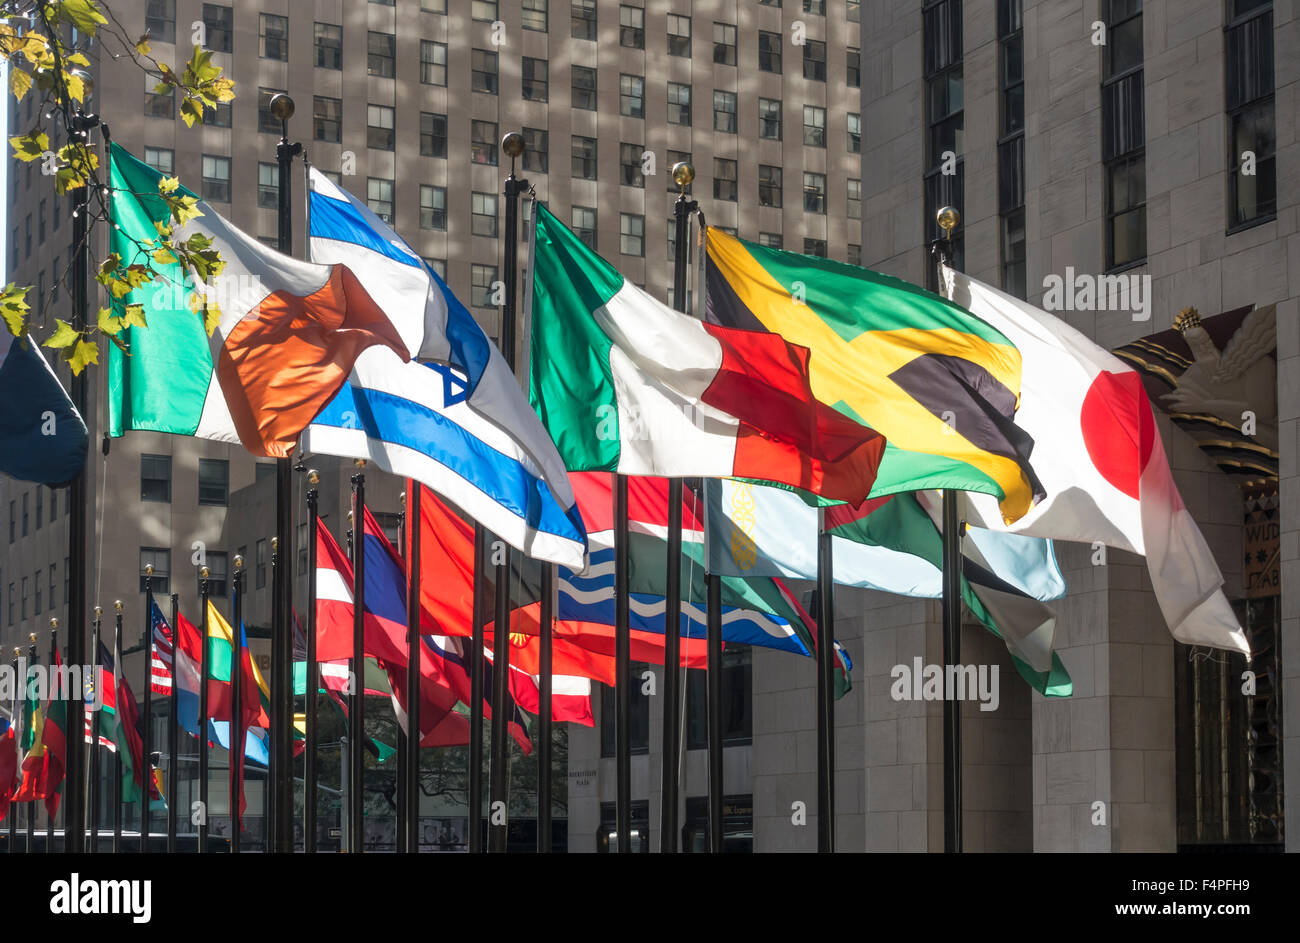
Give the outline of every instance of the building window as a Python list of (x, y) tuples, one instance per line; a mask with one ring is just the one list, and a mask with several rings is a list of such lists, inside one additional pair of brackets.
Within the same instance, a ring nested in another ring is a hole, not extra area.
[(691, 85), (669, 82), (667, 90), (668, 112), (667, 119), (670, 124), (690, 126), (691, 122)]
[(38, 243), (42, 245), (45, 240), (46, 234), (47, 201), (43, 199), (39, 201), (38, 220)]
[(420, 47), (420, 83), (438, 86), (447, 86), (447, 44), (425, 40), (421, 40)]
[(497, 0), (472, 0), (471, 9), (472, 19), (477, 21), (494, 22), (498, 16), (498, 5)]
[(30, 577), (22, 577), (21, 584), (22, 588), (21, 605), (21, 619), (25, 620), (28, 616), (28, 602), (30, 589), (29, 585)]
[(597, 35), (597, 25), (596, 0), (571, 0), (571, 36), (578, 39), (595, 40)]
[(850, 219), (861, 219), (861, 179), (848, 178), (847, 183), (847, 217)]
[(11, 499), (9, 511), (9, 543), (12, 544), (15, 540), (15, 535), (17, 518), (16, 511), (16, 502)]
[(824, 82), (826, 78), (826, 45), (823, 41), (807, 40), (803, 47), (803, 75), (805, 79)]
[(258, 167), (258, 207), (273, 209), (278, 208), (279, 193), (278, 164), (259, 162)]
[(493, 300), (494, 286), (497, 281), (497, 267), (492, 265), (471, 264), (471, 302), (473, 306), (488, 308), (497, 306)]
[(827, 244), (826, 240), (808, 238), (803, 239), (803, 254), (825, 258), (827, 255)]
[(268, 550), (266, 538), (257, 539), (255, 546), (256, 559), (255, 560), (255, 588), (260, 589), (266, 587), (267, 577), (267, 558)]
[(1104, 5), (1108, 41), (1103, 54), (1102, 109), (1102, 143), (1106, 205), (1106, 263), (1109, 270), (1137, 263), (1146, 257), (1145, 134), (1143, 73), (1142, 0), (1108, 0)]
[(781, 233), (760, 232), (758, 238), (758, 243), (762, 246), (778, 249), (783, 248), (783, 238)]
[(625, 186), (638, 187), (644, 187), (644, 179), (642, 171), (642, 159), (643, 149), (640, 145), (623, 143), (620, 146), (620, 183)]
[(759, 116), (759, 135), (760, 139), (780, 141), (782, 137), (782, 102), (778, 99), (759, 98), (758, 102)]
[(393, 209), (393, 180), (384, 178), (378, 178), (368, 177), (367, 182), (367, 205), (380, 219), (387, 223), (391, 224), (394, 216)]
[(420, 229), (445, 231), (447, 227), (446, 208), (446, 188), (432, 185), (420, 185)]
[(826, 8), (825, 0), (803, 0), (802, 10), (806, 13), (810, 13), (816, 15), (825, 16)]
[(548, 68), (548, 62), (544, 59), (524, 57), (522, 65), (522, 92), (525, 100), (544, 102), (549, 101)]
[(497, 137), (498, 126), (495, 122), (481, 121), (471, 121), (471, 159), (473, 163), (494, 166), (498, 163), (497, 150), (498, 146)]
[(371, 148), (392, 151), (394, 147), (394, 134), (395, 110), (388, 106), (369, 104), (367, 108), (367, 146)]
[(524, 127), (522, 131), (525, 142), (525, 149), (522, 160), (523, 167), (525, 171), (540, 173), (548, 173), (549, 160), (548, 155), (548, 132), (540, 129)]
[(222, 459), (200, 459), (198, 471), (198, 501), (199, 505), (220, 506), (227, 506), (229, 491), (229, 461)]
[(153, 565), (152, 584), (153, 591), (157, 594), (166, 594), (170, 592), (170, 550), (166, 548), (141, 547), (139, 551), (139, 592), (146, 592), (146, 575), (145, 568), (149, 565)]
[[(728, 644), (724, 650), (722, 669), (722, 727), (724, 744), (739, 745), (752, 742), (752, 654), (749, 646)], [(688, 672), (686, 702), (687, 750), (706, 749), (708, 739), (707, 720), (706, 673), (702, 671)]]
[(202, 155), (202, 193), (203, 199), (211, 202), (230, 202), (230, 185), (231, 163), (230, 158), (226, 157), (210, 155)]
[(637, 76), (622, 74), (620, 78), (620, 115), (639, 118), (644, 118), (644, 78)]
[(282, 122), (272, 114), (270, 106), (271, 99), (276, 95), (282, 93), (284, 89), (264, 88), (259, 88), (259, 121), (258, 125), (259, 131), (276, 134), (282, 134)]
[(620, 5), (620, 45), (627, 48), (644, 49), (644, 9), (625, 5)]
[(144, 454), (141, 457), (141, 501), (170, 503), (171, 499), (171, 456)]
[(52, 487), (50, 488), (51, 496), (50, 503), (49, 520), (51, 524), (56, 520), (57, 515), (58, 497), (58, 491)]
[(824, 214), (826, 201), (826, 178), (824, 174), (809, 172), (803, 172), (804, 212)]
[(594, 251), (596, 250), (597, 232), (597, 214), (595, 208), (574, 206), (572, 213), (572, 227), (574, 232), (583, 243)]
[[(923, 11), (923, 72), (926, 100), (926, 130), (924, 229), (928, 242), (943, 237), (935, 220), (937, 210), (947, 204), (961, 210), (964, 167), (962, 140), (964, 121), (963, 103), (962, 10), (960, 0), (929, 0)], [(954, 266), (961, 268), (964, 255), (960, 228), (952, 240)], [(937, 276), (934, 266), (926, 266), (926, 287), (937, 288)], [(945, 168), (952, 169), (952, 163), (944, 159), (946, 151), (956, 155), (955, 173), (944, 173)]]
[(395, 76), (395, 36), (391, 33), (368, 31), (367, 58), (368, 74), (372, 76), (391, 78)]
[(227, 552), (208, 550), (205, 555), (205, 562), (209, 569), (208, 587), (210, 596), (221, 597), (227, 596), (229, 582), (229, 560)]
[(860, 114), (850, 112), (847, 116), (847, 149), (849, 153), (861, 153), (861, 118)]
[(715, 90), (713, 114), (714, 120), (714, 130), (724, 133), (736, 134), (737, 97), (735, 92)]
[(713, 187), (713, 196), (717, 200), (736, 202), (738, 197), (737, 161), (715, 157), (714, 162)]
[(853, 88), (861, 88), (861, 57), (860, 50), (855, 47), (849, 47), (846, 53), (846, 86)]
[(445, 158), (447, 153), (447, 120), (445, 115), (430, 113), (421, 113), (420, 136), (420, 152), (422, 156)]
[(313, 104), (313, 115), (314, 139), (319, 141), (334, 142), (341, 142), (341, 99), (319, 96), (315, 96)]
[(780, 74), (782, 70), (782, 33), (761, 31), (758, 35), (758, 67), (760, 71)]
[(1003, 290), (1022, 299), (1027, 296), (1024, 173), (1024, 93), (1022, 0), (999, 0), (998, 17), (1000, 107), (1000, 132), (998, 151), (1001, 275)]
[(803, 111), (803, 145), (824, 148), (826, 144), (826, 110), (820, 107), (805, 105)]
[(33, 577), (34, 589), (34, 610), (33, 615), (40, 615), (42, 610), (43, 584), (42, 573), (38, 570)]
[(595, 138), (573, 135), (571, 139), (571, 176), (578, 179), (597, 180), (597, 142)]
[(1276, 137), (1273, 10), (1271, 0), (1229, 0), (1229, 17), (1225, 32), (1225, 78), (1230, 151), (1228, 160), (1230, 187), (1229, 230), (1244, 227), (1273, 218), (1276, 212)]
[(595, 69), (578, 66), (571, 66), (571, 104), (573, 108), (584, 110), (596, 110), (596, 90), (597, 74)]
[[(630, 803), (629, 816), (629, 846), (634, 853), (646, 853), (650, 850), (649, 800), (636, 800)], [(600, 823), (597, 836), (597, 853), (616, 853), (620, 846), (617, 831), (617, 808), (614, 802), (602, 802), (600, 806)], [(613, 691), (607, 686), (603, 686), (602, 705), (609, 701), (609, 709), (602, 708), (602, 719), (608, 714), (609, 733), (602, 732), (602, 756), (614, 756), (613, 696), (606, 698), (604, 691)], [(630, 753), (647, 753), (649, 748), (638, 748), (641, 720), (633, 719)], [(646, 698), (633, 696), (633, 705), (646, 701)], [(648, 707), (645, 741), (648, 745)], [(605, 753), (606, 740), (608, 740), (609, 752)], [(637, 708), (633, 706), (633, 715), (636, 719)]]
[(231, 7), (214, 4), (204, 3), (202, 7), (202, 18), (205, 28), (207, 42), (206, 48), (213, 52), (230, 53), (232, 50), (233, 12)]
[[(165, 93), (160, 94), (155, 91), (159, 83), (154, 77), (145, 75), (145, 99), (144, 112), (147, 117), (166, 119), (174, 119), (175, 97), (175, 87), (169, 87)], [(13, 176), (16, 184), (17, 180), (16, 172)]]
[(472, 91), (496, 95), (498, 90), (498, 58), (497, 53), (473, 48), (471, 57), (472, 73)]
[(718, 22), (713, 23), (713, 60), (715, 64), (735, 66), (737, 62), (737, 34), (735, 25)]
[(8, 585), (8, 624), (12, 626), (15, 621), (15, 605), (16, 599), (15, 584), (11, 581)]
[(56, 592), (56, 564), (51, 563), (48, 567), (48, 596), (49, 608), (52, 610), (57, 607)]
[(420, 6), (421, 10), (434, 13), (446, 14), (447, 10), (447, 0), (420, 0)]
[[(630, 699), (629, 736), (629, 753), (634, 754), (645, 754), (649, 752), (650, 697), (640, 693), (641, 689), (639, 685), (633, 688)], [(614, 757), (617, 748), (615, 715), (616, 711), (615, 691), (612, 686), (600, 684), (601, 757)], [(649, 664), (633, 662), (631, 668), (633, 677), (640, 677), (643, 671), (650, 670)], [(688, 672), (688, 674), (703, 674), (703, 672)], [(616, 840), (611, 846), (617, 848)], [(649, 845), (648, 836), (645, 845)]]
[(40, 529), (43, 523), (44, 509), (43, 489), (38, 486), (35, 490), (36, 497), (35, 504), (35, 529)]
[(546, 32), (548, 28), (548, 0), (523, 0), (521, 18), (521, 24), (523, 29), (535, 31)]
[(232, 102), (218, 102), (212, 111), (210, 117), (206, 117), (207, 113), (205, 110), (205, 122), (209, 127), (224, 128), (232, 127), (233, 111)]
[(497, 196), (492, 193), (472, 192), (472, 223), (471, 230), (474, 235), (496, 237), (498, 227)]
[(644, 215), (620, 213), (620, 253), (623, 255), (644, 257)]
[(342, 27), (338, 25), (316, 22), (314, 28), (315, 62), (316, 67), (337, 70), (342, 70)]
[(175, 0), (149, 0), (146, 10), (145, 23), (146, 30), (153, 41), (163, 43), (175, 43)]
[(445, 283), (446, 279), (446, 268), (447, 264), (445, 259), (437, 259), (429, 257), (423, 257), (423, 260), (428, 268), (440, 279)]
[(691, 54), (692, 38), (692, 25), (690, 16), (669, 14), (667, 18), (667, 48), (669, 56), (685, 57), (689, 58)]
[(777, 166), (759, 165), (758, 172), (758, 193), (760, 206), (780, 208), (782, 204), (782, 168)]
[(286, 16), (264, 13), (259, 13), (259, 54), (261, 58), (284, 61), (288, 60), (288, 20)]

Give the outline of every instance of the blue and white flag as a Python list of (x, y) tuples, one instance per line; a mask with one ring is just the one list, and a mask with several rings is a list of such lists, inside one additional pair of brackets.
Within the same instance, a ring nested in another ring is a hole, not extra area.
[(528, 556), (580, 569), (585, 565), (586, 534), (562, 460), (503, 357), (447, 286), (400, 237), (363, 203), (312, 168), (309, 229), (312, 261), (347, 265), (401, 333), (407, 348), (431, 363), (404, 362), (388, 348), (370, 347), (358, 357), (348, 383), (303, 432), (302, 445), (305, 451), (367, 459), (383, 470), (423, 482)]
[(86, 461), (88, 442), (86, 425), (32, 337), (16, 339), (6, 329), (0, 328), (0, 415), (0, 472), (21, 480), (57, 485), (68, 483), (80, 474)]

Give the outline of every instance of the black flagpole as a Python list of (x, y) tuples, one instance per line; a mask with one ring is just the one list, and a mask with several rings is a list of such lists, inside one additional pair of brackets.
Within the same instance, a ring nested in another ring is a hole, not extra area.
[[(961, 591), (961, 545), (962, 525), (959, 518), (958, 497), (956, 490), (944, 489), (942, 511), (943, 658), (946, 671), (960, 663), (962, 606)], [(943, 721), (944, 853), (960, 853), (962, 849), (962, 790), (960, 701), (947, 697), (944, 702)], [(943, 266), (953, 262), (951, 234), (960, 221), (960, 213), (954, 208), (946, 205), (936, 213), (936, 221), (945, 235), (933, 242), (931, 248), (939, 267), (939, 285), (944, 283)]]
[(552, 820), (552, 785), (551, 780), (553, 759), (552, 740), (553, 696), (553, 649), (552, 640), (554, 617), (555, 568), (551, 562), (543, 562), (541, 566), (541, 589), (539, 639), (539, 707), (537, 817), (537, 849), (539, 853), (550, 853), (553, 849)]
[(316, 819), (317, 815), (317, 698), (319, 686), (319, 671), (316, 659), (316, 617), (317, 569), (318, 493), (319, 473), (313, 469), (308, 472), (309, 489), (307, 493), (308, 523), (308, 596), (306, 638), (305, 744), (304, 763), (304, 853), (315, 853), (317, 849)]
[[(501, 541), (500, 560), (496, 570), (496, 603), (494, 609), (492, 732), (489, 779), (490, 799), (489, 852), (504, 853), (506, 849), (507, 827), (505, 821), (508, 809), (510, 769), (510, 741), (508, 728), (511, 712), (508, 707), (510, 670), (509, 633), (511, 610), (511, 549)], [(502, 150), (511, 160), (511, 172), (504, 182), (505, 211), (503, 259), (505, 291), (505, 302), (502, 309), (500, 333), (500, 350), (513, 373), (515, 366), (518, 223), (518, 197), (528, 186), (527, 181), (515, 175), (515, 160), (525, 152), (524, 137), (518, 132), (509, 132), (502, 138)], [(502, 824), (495, 824), (499, 813)]]
[[(57, 632), (59, 624), (57, 617), (52, 617), (50, 621), (51, 631), (49, 663), (53, 667), (57, 662)], [(49, 814), (47, 809), (46, 853), (54, 853), (54, 816)], [(71, 738), (69, 732), (65, 731), (65, 759), (66, 757), (66, 741)], [(73, 727), (72, 723), (65, 719), (66, 727)], [(72, 703), (76, 703), (75, 698), (68, 698)], [(71, 693), (65, 691), (63, 696), (67, 697)]]
[[(34, 842), (34, 821), (36, 813), (36, 802), (30, 799), (26, 804), (26, 820), (25, 853), (32, 854)], [(38, 665), (37, 636), (34, 632), (29, 634), (29, 658), (32, 665)], [(15, 806), (13, 814), (17, 816), (17, 810)]]
[(483, 727), (484, 663), (486, 607), (486, 583), (488, 533), (481, 524), (475, 523), (475, 555), (470, 680), (471, 685), (469, 767), (468, 775), (469, 793), (468, 799), (469, 827), (468, 843), (470, 853), (482, 853), (482, 805)]
[(144, 762), (141, 837), (140, 852), (146, 854), (149, 850), (149, 824), (153, 783), (152, 766), (152, 693), (153, 623), (152, 615), (154, 603), (153, 586), (153, 566), (149, 564), (145, 567), (146, 581), (145, 634), (144, 640), (145, 662), (143, 700), (143, 719), (142, 752)]
[[(11, 703), (13, 711), (10, 721), (15, 741), (15, 748), (17, 748), (20, 733), (19, 724), (22, 709), (21, 705), (26, 686), (25, 679), (18, 678), (18, 668), (21, 651), (20, 646), (15, 646), (12, 651), (13, 660), (11, 664), (16, 683), (15, 696)], [(8, 853), (13, 854), (17, 846), (17, 807), (11, 807), (9, 814), (9, 830)]]
[(615, 678), (616, 726), (616, 825), (619, 853), (631, 853), (630, 817), (631, 791), (630, 752), (630, 633), (628, 481), (627, 476), (615, 474), (614, 479), (616, 637), (616, 673)]
[(834, 640), (834, 594), (832, 536), (824, 527), (824, 511), (819, 511), (817, 555), (817, 609), (816, 664), (818, 795), (818, 852), (833, 853), (835, 842), (835, 768), (834, 679), (835, 663)]
[[(676, 853), (678, 845), (678, 772), (676, 758), (680, 748), (680, 641), (683, 483), (679, 477), (668, 480), (668, 515), (663, 698), (663, 753), (660, 848), (661, 853)], [(686, 312), (688, 263), (689, 215), (699, 207), (696, 201), (686, 199), (686, 191), (694, 179), (694, 167), (687, 162), (680, 162), (672, 168), (673, 178), (680, 188), (675, 205), (674, 307), (679, 311)]]
[[(353, 651), (351, 670), (352, 692), (349, 717), (349, 793), (347, 799), (349, 806), (349, 852), (364, 853), (364, 685), (365, 663), (364, 644), (365, 534), (364, 528), (365, 506), (365, 487), (364, 460), (358, 459), (356, 463), (358, 470), (351, 478), (353, 489), (353, 522), (354, 616)], [(408, 694), (408, 707), (410, 696), (419, 696), (417, 691)]]
[(724, 777), (722, 735), (722, 665), (721, 579), (717, 575), (709, 573), (706, 578), (707, 624), (707, 666), (706, 671), (707, 697), (708, 772), (707, 783), (708, 797), (709, 849), (711, 853), (722, 853), (724, 839), (723, 814)]
[(420, 741), (420, 705), (422, 645), (421, 634), (421, 503), (422, 483), (408, 478), (405, 525), (408, 541), (407, 565), (408, 575), (408, 617), (407, 730), (403, 744), (405, 751), (403, 771), (404, 777), (399, 793), (405, 835), (400, 837), (407, 853), (419, 853), (419, 825)]
[(171, 695), (169, 706), (168, 741), (169, 758), (167, 800), (167, 853), (175, 853), (177, 846), (177, 806), (179, 798), (179, 747), (180, 743), (178, 717), (178, 684), (176, 663), (179, 640), (178, 615), (179, 598), (177, 593), (171, 593), (171, 621), (170, 625), (172, 638)]
[[(293, 852), (293, 741), (292, 737), (294, 697), (292, 680), (293, 648), (293, 542), (294, 481), (292, 458), (277, 459), (277, 529), (278, 564), (274, 569), (271, 700), (271, 765), (272, 787), (270, 847), (277, 852)], [(278, 93), (272, 97), (269, 106), (273, 116), (280, 120), (282, 134), (277, 146), (278, 178), (278, 247), (283, 254), (292, 255), (291, 169), (293, 159), (302, 153), (302, 144), (288, 142), (288, 121), (294, 114), (294, 102), (288, 94)]]
[[(113, 775), (113, 843), (112, 848), (115, 855), (121, 853), (121, 846), (123, 819), (122, 763), (122, 751), (126, 744), (120, 743), (114, 752)], [(115, 603), (115, 637), (113, 653), (114, 673), (121, 671), (124, 677), (126, 673), (122, 664), (121, 641), (123, 618), (123, 603), (118, 599)], [(121, 726), (122, 722), (121, 707), (119, 703), (116, 708), (115, 724)], [(115, 697), (120, 698), (123, 692), (117, 691), (116, 676), (114, 679)]]
[(200, 853), (207, 852), (208, 834), (208, 764), (209, 760), (208, 739), (208, 677), (210, 673), (208, 600), (209, 596), (209, 567), (203, 566), (199, 570), (201, 619), (200, 630), (200, 670), (199, 707), (197, 725), (199, 756), (198, 772), (199, 814), (197, 847)]
[(243, 665), (242, 622), (243, 558), (236, 554), (232, 585), (232, 643), (230, 728), (228, 732), (229, 782), (229, 810), (231, 825), (230, 853), (239, 853), (242, 823), (239, 808), (241, 770), (244, 751), (244, 734), (242, 722), (242, 669)]
[[(100, 753), (99, 749), (100, 731), (100, 721), (103, 703), (102, 683), (97, 686), (95, 691), (96, 703), (91, 719), (91, 747), (89, 753), (89, 788), (90, 846), (88, 850), (94, 853), (98, 853), (100, 778)], [(98, 606), (93, 608), (95, 614), (91, 641), (95, 667), (100, 665), (100, 647), (102, 628), (102, 607)]]

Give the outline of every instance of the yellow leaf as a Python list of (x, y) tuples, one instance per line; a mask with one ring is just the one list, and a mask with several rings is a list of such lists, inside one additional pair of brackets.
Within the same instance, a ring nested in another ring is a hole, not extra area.
[(143, 304), (137, 303), (126, 305), (124, 316), (125, 325), (142, 328), (147, 328), (147, 323), (145, 317)]
[(10, 143), (14, 150), (13, 156), (17, 159), (28, 163), (42, 157), (49, 148), (48, 136), (42, 132), (12, 137)]
[(164, 265), (175, 264), (177, 261), (176, 257), (165, 247), (161, 247), (152, 252), (152, 257), (155, 262), (160, 265)]
[(74, 52), (64, 57), (65, 63), (87, 67), (91, 64), (88, 59), (82, 52)]
[(78, 340), (68, 359), (73, 375), (78, 375), (88, 364), (98, 364), (98, 345), (92, 341)]
[(98, 314), (98, 327), (100, 331), (108, 335), (115, 335), (121, 331), (124, 325), (123, 318), (114, 315), (111, 308), (100, 308)]
[(159, 192), (164, 194), (173, 192), (177, 190), (179, 186), (179, 181), (178, 177), (168, 177), (164, 176), (159, 181), (158, 186)]
[(43, 342), (43, 346), (55, 349), (66, 348), (77, 342), (81, 334), (69, 324), (61, 319), (56, 319), (56, 332)]
[(9, 83), (11, 92), (18, 101), (21, 101), (32, 85), (32, 78), (29, 73), (11, 64), (10, 71), (10, 79)]
[(79, 103), (83, 102), (85, 89), (83, 80), (77, 75), (68, 72), (65, 77), (65, 82), (69, 96)]
[(151, 48), (147, 35), (143, 37), (136, 43), (135, 47), (138, 54), (142, 56), (148, 56), (150, 52)]

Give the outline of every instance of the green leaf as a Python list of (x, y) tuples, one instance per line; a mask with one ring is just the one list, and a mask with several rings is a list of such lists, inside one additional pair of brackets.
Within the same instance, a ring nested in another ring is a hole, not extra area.
[(204, 106), (200, 100), (188, 97), (182, 101), (180, 108), (180, 114), (182, 119), (188, 127), (193, 127), (195, 123), (203, 124)]
[(77, 65), (88, 67), (90, 63), (87, 57), (82, 52), (74, 52), (64, 56), (64, 62), (68, 64)]
[(8, 329), (15, 336), (21, 337), (25, 332), (25, 322), (29, 307), (25, 299), (27, 294), (30, 290), (30, 286), (17, 286), (11, 282), (5, 286), (0, 296), (0, 315)]
[(125, 324), (129, 326), (143, 328), (147, 327), (143, 304), (136, 303), (126, 305), (124, 317)]
[(49, 148), (49, 138), (44, 132), (33, 132), (28, 134), (10, 138), (10, 143), (13, 148), (15, 158), (24, 162), (29, 163), (42, 157)]
[(153, 251), (152, 256), (154, 262), (160, 265), (167, 265), (174, 264), (178, 261), (175, 255), (166, 247), (161, 247)]
[(62, 0), (57, 5), (57, 16), (73, 23), (78, 30), (90, 36), (94, 36), (100, 24), (107, 24), (107, 20), (91, 0)]
[(10, 79), (9, 83), (11, 92), (18, 101), (21, 101), (32, 85), (32, 77), (28, 72), (11, 64), (10, 69)]
[(114, 336), (121, 332), (125, 325), (122, 317), (114, 315), (112, 308), (100, 308), (98, 314), (98, 327), (101, 332), (107, 335)]
[(56, 331), (48, 339), (43, 342), (43, 346), (55, 349), (67, 348), (77, 342), (80, 338), (80, 333), (69, 324), (61, 319), (56, 319)]
[(78, 340), (71, 352), (71, 356), (67, 356), (73, 376), (78, 375), (90, 364), (98, 364), (98, 345), (92, 341)]

